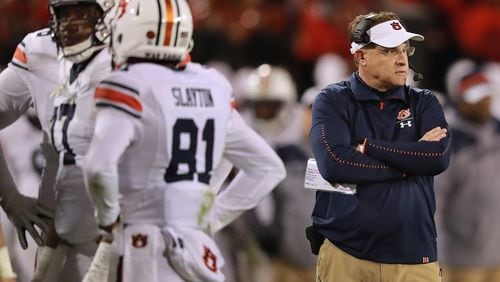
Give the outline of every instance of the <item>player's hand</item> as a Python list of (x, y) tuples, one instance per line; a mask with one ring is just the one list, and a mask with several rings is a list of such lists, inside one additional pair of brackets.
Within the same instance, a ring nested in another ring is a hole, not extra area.
[(100, 225), (99, 226), (100, 231), (101, 235), (99, 239), (99, 241), (103, 241), (108, 243), (112, 243), (114, 239), (114, 235), (116, 228), (118, 225), (120, 221), (120, 218), (118, 217), (115, 222), (109, 225), (104, 226)]
[(422, 138), (418, 141), (440, 141), (441, 139), (446, 137), (448, 130), (445, 128), (436, 127), (426, 132)]
[(43, 241), (42, 237), (35, 228), (35, 225), (40, 228), (43, 233), (48, 233), (50, 229), (50, 225), (44, 220), (52, 219), (53, 215), (52, 211), (39, 205), (35, 198), (28, 197), (16, 192), (4, 197), (0, 199), (0, 204), (11, 221), (16, 228), (19, 240), (22, 248), (26, 249), (28, 245), (25, 232), (28, 231), (38, 245), (42, 245)]

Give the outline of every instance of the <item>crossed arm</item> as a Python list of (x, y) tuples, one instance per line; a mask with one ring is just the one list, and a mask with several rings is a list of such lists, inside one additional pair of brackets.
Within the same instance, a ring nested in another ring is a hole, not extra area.
[(363, 185), (401, 179), (409, 174), (431, 176), (440, 173), (448, 166), (450, 153), (450, 137), (441, 107), (434, 97), (430, 98), (426, 105), (419, 114), (422, 118), (420, 126), (424, 131), (420, 139), (410, 142), (393, 142), (369, 139), (365, 137), (353, 141), (353, 133), (348, 123), (348, 117), (344, 115), (337, 100), (332, 99), (325, 94), (316, 99), (313, 110), (313, 125), (311, 131), (311, 142), (320, 172), (327, 181), (334, 183), (347, 183)]

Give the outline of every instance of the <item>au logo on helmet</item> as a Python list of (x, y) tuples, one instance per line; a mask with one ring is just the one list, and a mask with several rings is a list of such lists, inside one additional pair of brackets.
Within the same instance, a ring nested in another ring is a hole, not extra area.
[(119, 9), (118, 13), (118, 17), (117, 18), (119, 19), (125, 14), (126, 10), (129, 0), (121, 0), (118, 5), (118, 9)]

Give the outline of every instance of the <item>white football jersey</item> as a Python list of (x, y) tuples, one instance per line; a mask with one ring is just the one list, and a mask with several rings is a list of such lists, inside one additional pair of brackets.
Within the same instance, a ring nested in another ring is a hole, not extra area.
[[(155, 64), (134, 64), (123, 70), (114, 73), (102, 81), (96, 91), (96, 106), (101, 107), (110, 107), (118, 109), (136, 118), (134, 140), (121, 159), (120, 174), (120, 191), (124, 196), (125, 204), (122, 208), (122, 215), (125, 221), (135, 221), (135, 216), (143, 216), (133, 211), (137, 208), (136, 201), (150, 193), (151, 208), (155, 206), (160, 210), (167, 209), (177, 209), (167, 220), (172, 222), (185, 220), (185, 217), (178, 217), (179, 213), (198, 212), (198, 209), (181, 209), (174, 201), (183, 205), (199, 204), (204, 196), (203, 190), (209, 192), (209, 182), (214, 169), (222, 159), (226, 136), (226, 130), (233, 107), (232, 89), (226, 79), (213, 69), (208, 69), (198, 64), (189, 63), (184, 71), (177, 71)], [(166, 187), (168, 192), (165, 198), (168, 204), (163, 203), (163, 197), (154, 196), (158, 189), (162, 194)], [(136, 192), (143, 189), (152, 189), (148, 192)], [(157, 220), (159, 215), (148, 219)], [(195, 222), (183, 222), (188, 225)]]
[(95, 221), (93, 207), (86, 191), (82, 170), (78, 165), (78, 161), (86, 152), (92, 138), (96, 112), (94, 100), (94, 91), (98, 83), (111, 69), (111, 57), (106, 48), (95, 53), (88, 61), (75, 64), (62, 58), (59, 65), (59, 76), (62, 82), (53, 96), (53, 111), (50, 128), (50, 139), (53, 146), (59, 155), (59, 168), (56, 179), (56, 207), (54, 217), (54, 223), (57, 234), (72, 246), (67, 256), (66, 261), (59, 277), (59, 281), (76, 280), (81, 281), (89, 266), (97, 246), (95, 240), (99, 235), (99, 230)]
[(57, 208), (55, 212), (54, 219), (56, 230), (59, 236), (73, 244), (82, 244), (86, 242), (91, 242), (95, 239), (99, 232), (93, 216), (93, 209), (85, 188), (83, 175), (81, 170), (77, 165), (79, 157), (85, 154), (92, 138), (96, 112), (94, 100), (94, 91), (98, 83), (111, 69), (111, 57), (106, 48), (96, 53), (94, 57), (87, 62), (78, 64), (80, 69), (76, 70), (77, 66), (62, 58), (60, 65), (60, 75), (62, 84), (53, 98), (53, 115), (51, 119), (50, 138), (54, 147), (59, 154), (59, 171), (57, 175), (56, 196)]
[(17, 47), (12, 60), (4, 71), (7, 73), (0, 78), (0, 91), (3, 93), (0, 96), (0, 114), (7, 119), (2, 118), (2, 122), (1, 127), (4, 127), (23, 114), (32, 102), (35, 108), (43, 130), (48, 133), (52, 108), (51, 94), (57, 89), (59, 81), (59, 63), (57, 57), (57, 50), (56, 45), (52, 40), (50, 34), (49, 29), (43, 29), (38, 31), (28, 34)]
[[(211, 232), (216, 232), (231, 222), (244, 211), (252, 208), (285, 177), (284, 165), (272, 148), (245, 123), (234, 107), (231, 85), (218, 71), (190, 62), (184, 70), (173, 70), (157, 64), (139, 63), (122, 70), (113, 72), (100, 83), (96, 90), (95, 98), (98, 109), (93, 140), (83, 163), (83, 169), (87, 177), (99, 224), (106, 226), (113, 223), (119, 214), (124, 223), (139, 223), (200, 229)], [(218, 191), (230, 167), (227, 160), (239, 169), (239, 173), (224, 190)]]
[(104, 49), (97, 53), (95, 57), (90, 60), (87, 66), (73, 78), (71, 76), (73, 63), (63, 60), (60, 65), (63, 84), (54, 97), (53, 112), (50, 136), (53, 144), (63, 161), (63, 165), (68, 165), (75, 164), (75, 156), (83, 156), (86, 152), (91, 140), (93, 132), (95, 117), (94, 91), (98, 83), (105, 75), (111, 71), (111, 57), (108, 50)]

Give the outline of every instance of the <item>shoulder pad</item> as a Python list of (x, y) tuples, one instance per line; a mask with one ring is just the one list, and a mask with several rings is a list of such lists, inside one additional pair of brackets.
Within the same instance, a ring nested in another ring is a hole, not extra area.
[(14, 55), (12, 59), (11, 64), (24, 69), (28, 70), (32, 68), (32, 64), (40, 59), (42, 60), (51, 59), (57, 60), (57, 48), (55, 42), (53, 42), (48, 28), (27, 34), (22, 41), (16, 48)]
[(111, 64), (112, 59), (107, 49), (102, 49), (97, 56), (93, 58), (93, 60), (88, 67), (90, 72), (91, 77), (91, 81), (92, 83), (96, 83), (102, 80), (103, 78), (104, 77), (110, 73), (112, 69)]
[(214, 84), (218, 85), (220, 87), (232, 95), (233, 91), (233, 90), (232, 86), (226, 77), (220, 72), (214, 68), (205, 66), (198, 63), (196, 63), (192, 62), (187, 65), (187, 70), (194, 73), (199, 74), (209, 75)]

